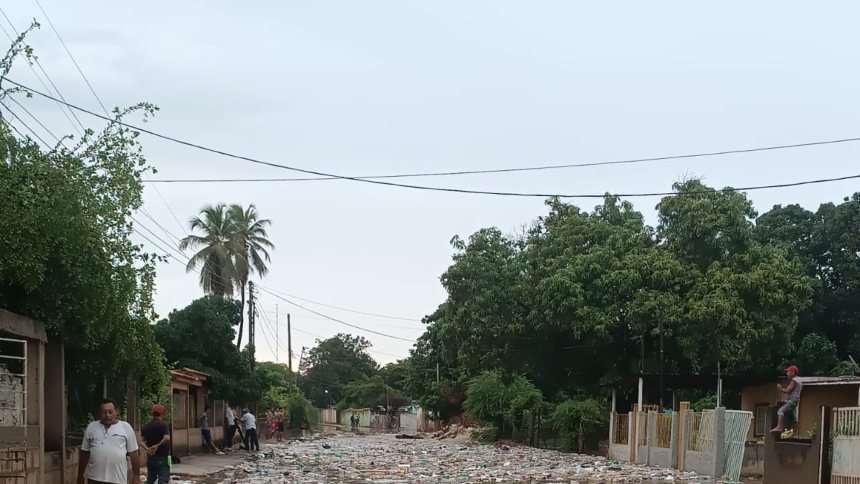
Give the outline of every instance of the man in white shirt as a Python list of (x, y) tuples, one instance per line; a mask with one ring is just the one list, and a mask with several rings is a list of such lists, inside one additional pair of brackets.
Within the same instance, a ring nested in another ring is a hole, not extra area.
[(260, 449), (257, 433), (256, 424), (256, 418), (246, 407), (243, 411), (242, 421), (245, 428), (245, 446), (248, 451), (259, 451)]
[(234, 438), (236, 430), (236, 418), (233, 410), (227, 401), (225, 404), (225, 423), (226, 433), (224, 447), (228, 449), (232, 448)]
[(91, 422), (86, 429), (80, 451), (77, 482), (83, 484), (85, 479), (91, 484), (127, 484), (127, 458), (131, 459), (133, 482), (140, 482), (140, 464), (137, 437), (131, 426), (126, 422), (118, 420), (118, 414), (115, 401), (108, 399), (103, 399), (100, 405), (100, 420)]

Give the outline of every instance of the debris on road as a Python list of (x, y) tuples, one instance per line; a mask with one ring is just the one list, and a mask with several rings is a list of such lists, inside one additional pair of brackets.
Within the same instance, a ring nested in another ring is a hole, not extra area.
[(547, 483), (551, 482), (596, 483), (713, 483), (720, 482), (694, 473), (619, 462), (600, 457), (564, 453), (521, 446), (498, 446), (439, 442), (425, 439), (406, 442), (391, 435), (371, 436), (342, 435), (325, 439), (288, 442), (266, 445), (262, 451), (223, 475), (222, 484), (248, 484), (286, 482), (302, 483), (319, 482), (433, 483), (438, 482), (526, 482)]

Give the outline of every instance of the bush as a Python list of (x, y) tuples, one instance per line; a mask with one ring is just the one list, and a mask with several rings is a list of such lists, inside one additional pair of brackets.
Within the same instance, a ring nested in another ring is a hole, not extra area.
[[(606, 422), (606, 414), (600, 402), (594, 399), (576, 400), (569, 399), (557, 405), (551, 416), (552, 426), (562, 434), (563, 438), (562, 451), (571, 451), (575, 449), (574, 443), (580, 437), (580, 428), (594, 428), (595, 422), (601, 426)], [(588, 425), (584, 425), (587, 421)]]
[(542, 393), (527, 379), (519, 374), (507, 378), (497, 371), (486, 371), (469, 382), (464, 407), (467, 412), (479, 419), (492, 423), (504, 433), (505, 424), (512, 430), (522, 429), (526, 413), (537, 409), (543, 401)]

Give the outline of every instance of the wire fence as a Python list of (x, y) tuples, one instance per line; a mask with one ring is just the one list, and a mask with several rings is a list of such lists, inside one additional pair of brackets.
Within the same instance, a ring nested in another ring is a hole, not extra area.
[(714, 448), (714, 432), (715, 416), (713, 411), (687, 413), (685, 434), (689, 436), (686, 450), (702, 452), (713, 452)]

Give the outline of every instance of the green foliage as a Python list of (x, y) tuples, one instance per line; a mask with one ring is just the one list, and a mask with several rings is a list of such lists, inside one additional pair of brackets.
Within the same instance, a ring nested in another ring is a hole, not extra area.
[[(660, 200), (657, 227), (649, 227), (631, 204), (609, 195), (590, 212), (552, 198), (547, 204), (550, 210), (519, 235), (508, 236), (494, 228), (481, 229), (465, 240), (455, 236), (453, 262), (441, 278), (448, 297), (425, 321), (427, 327), (406, 363), (406, 390), (431, 410), (457, 409), (440, 391), (458, 388), (491, 367), (531, 379), (544, 395), (594, 396), (607, 384), (633, 372), (658, 373), (660, 366), (660, 339), (664, 339), (665, 373), (673, 374), (715, 373), (719, 362), (724, 373), (746, 373), (773, 376), (781, 360), (792, 353), (793, 335), (802, 314), (809, 309), (815, 283), (787, 246), (757, 238), (752, 205), (743, 193), (715, 190), (694, 179), (674, 186), (676, 194)], [(478, 409), (496, 414), (488, 399)], [(436, 364), (440, 363), (440, 384), (434, 385)]]
[(521, 429), (525, 413), (536, 410), (542, 402), (542, 393), (528, 380), (520, 375), (506, 377), (498, 371), (485, 371), (469, 382), (464, 407), (467, 412), (481, 420), (492, 423), (503, 430), (505, 425), (512, 430)]
[(691, 407), (694, 412), (701, 412), (704, 410), (711, 410), (716, 408), (717, 400), (716, 395), (708, 395), (696, 401), (691, 403)]
[(552, 426), (563, 434), (563, 450), (569, 452), (576, 449), (574, 443), (579, 436), (581, 429), (591, 428), (594, 423), (602, 424), (606, 422), (607, 416), (607, 410), (596, 399), (574, 400), (570, 399), (557, 404), (551, 416)]
[(854, 376), (860, 372), (855, 364), (850, 361), (841, 361), (835, 365), (830, 372), (830, 375), (835, 376)]
[(312, 418), (316, 410), (300, 391), (295, 387), (272, 386), (264, 392), (260, 404), (265, 408), (283, 408), (289, 420), (290, 428), (296, 429), (305, 428), (312, 428), (314, 420)]
[(837, 365), (839, 363), (836, 345), (825, 337), (816, 333), (810, 333), (804, 337), (799, 348), (797, 353), (796, 362), (804, 375), (815, 376), (828, 376)]
[[(99, 132), (88, 130), (78, 141), (68, 137), (54, 148), (42, 149), (33, 139), (16, 136), (7, 120), (0, 121), (0, 261), (0, 307), (46, 323), (49, 338), (66, 343), (66, 364), (71, 416), (83, 420), (87, 411), (94, 407), (104, 381), (117, 388), (132, 378), (143, 393), (152, 394), (165, 384), (161, 350), (155, 342), (149, 323), (153, 320), (152, 295), (156, 257), (143, 252), (131, 239), (132, 225), (130, 215), (142, 205), (142, 175), (148, 168), (138, 140), (138, 133), (120, 122), (131, 115), (147, 118), (157, 110), (152, 104), (142, 103), (131, 108), (113, 110), (113, 119)], [(9, 71), (16, 55), (32, 56), (32, 50), (23, 43), (24, 34), (20, 35), (0, 64), (3, 76)], [(20, 90), (1, 90), (0, 99), (22, 95)]]
[(334, 337), (318, 342), (316, 346), (310, 350), (303, 361), (300, 370), (303, 374), (299, 381), (299, 385), (303, 392), (316, 407), (325, 407), (340, 402), (345, 396), (344, 390), (347, 383), (360, 380), (373, 375), (378, 371), (378, 365), (370, 356), (367, 351), (371, 345), (365, 338), (343, 334), (339, 334)]

